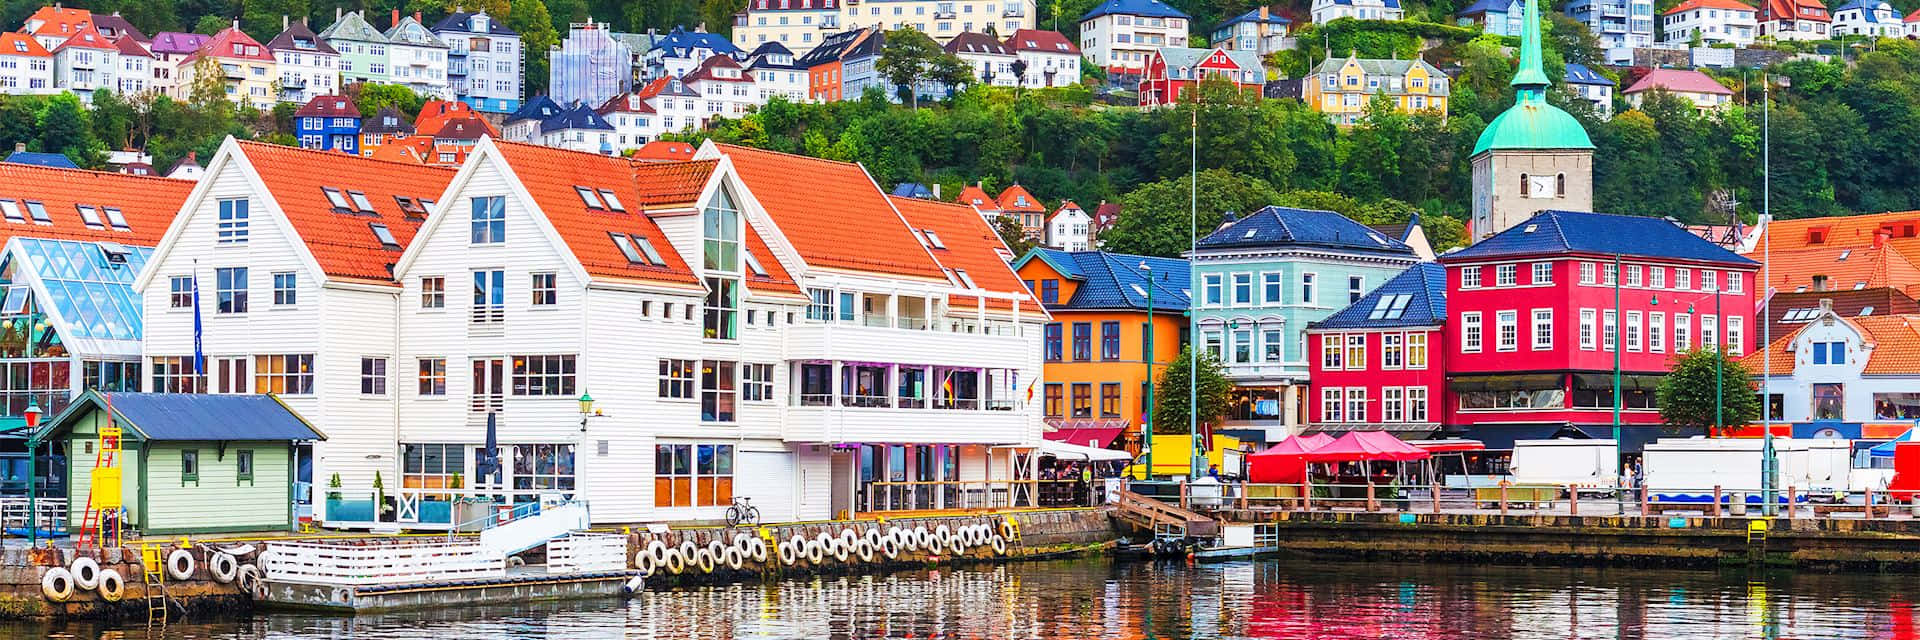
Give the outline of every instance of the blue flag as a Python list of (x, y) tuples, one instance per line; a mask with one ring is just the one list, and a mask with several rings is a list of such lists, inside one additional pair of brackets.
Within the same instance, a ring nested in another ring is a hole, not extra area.
[(194, 364), (194, 371), (196, 378), (205, 376), (205, 360), (202, 345), (202, 317), (200, 299), (200, 292), (196, 267), (192, 280), (193, 332)]

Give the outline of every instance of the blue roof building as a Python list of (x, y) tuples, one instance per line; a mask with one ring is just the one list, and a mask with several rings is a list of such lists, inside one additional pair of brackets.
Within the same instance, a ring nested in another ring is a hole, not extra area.
[(16, 145), (16, 150), (6, 158), (5, 162), (59, 168), (75, 169), (79, 168), (72, 160), (63, 154), (59, 153), (30, 152), (24, 150), (24, 144)]
[(1414, 265), (1373, 290), (1356, 302), (1324, 319), (1310, 324), (1313, 329), (1369, 329), (1442, 326), (1446, 319), (1446, 270), (1438, 264), (1429, 262)]
[(1456, 13), (1457, 24), (1461, 26), (1480, 26), (1485, 33), (1507, 37), (1517, 37), (1521, 35), (1523, 9), (1520, 0), (1477, 0), (1475, 3)]
[(1043, 412), (1055, 430), (1048, 438), (1106, 447), (1123, 434), (1136, 445), (1139, 419), (1149, 411), (1148, 390), (1167, 365), (1177, 359), (1186, 339), (1189, 275), (1187, 260), (1094, 251), (1033, 250), (1016, 262), (1014, 269), (1047, 309), (1052, 319), (1045, 327), (1042, 346), (1044, 362)]
[(1261, 5), (1247, 12), (1231, 18), (1214, 27), (1209, 40), (1213, 46), (1232, 50), (1252, 52), (1259, 55), (1264, 55), (1281, 50), (1286, 44), (1291, 20), (1274, 12), (1267, 5)]
[(1548, 210), (1491, 237), (1440, 258), (1447, 262), (1537, 256), (1570, 253), (1689, 261), (1757, 268), (1758, 263), (1701, 238), (1669, 219), (1640, 216)]
[(1368, 292), (1421, 261), (1413, 247), (1334, 212), (1270, 206), (1238, 219), (1231, 219), (1200, 241), (1192, 255), (1194, 301), (1191, 316), (1197, 343), (1217, 356), (1236, 385), (1233, 406), (1249, 410), (1225, 417), (1228, 427), (1265, 430), (1272, 437), (1282, 430), (1296, 432), (1305, 421), (1309, 370), (1304, 332), (1311, 323), (1322, 321), (1363, 298)]
[(449, 44), (448, 59), (448, 80), (457, 97), (477, 110), (492, 113), (512, 113), (520, 107), (524, 80), (522, 40), (519, 34), (494, 17), (482, 12), (454, 12), (436, 23), (430, 30)]
[(1593, 104), (1596, 113), (1605, 118), (1611, 116), (1613, 98), (1617, 85), (1615, 81), (1579, 63), (1566, 63), (1564, 81), (1570, 91)]
[(655, 40), (652, 47), (643, 54), (644, 80), (666, 77), (682, 77), (696, 69), (708, 58), (715, 55), (725, 55), (744, 60), (745, 52), (722, 35), (698, 29), (690, 32), (679, 26)]
[(614, 154), (616, 150), (612, 143), (611, 135), (616, 129), (592, 109), (581, 103), (540, 123), (540, 145), (608, 155)]
[(359, 151), (359, 138), (362, 120), (361, 114), (353, 101), (343, 95), (323, 95), (313, 98), (293, 114), (294, 132), (302, 148), (321, 150), (334, 150), (357, 155)]
[(1127, 15), (1139, 17), (1178, 18), (1184, 19), (1190, 17), (1162, 0), (1105, 0), (1078, 19), (1082, 22), (1108, 15)]

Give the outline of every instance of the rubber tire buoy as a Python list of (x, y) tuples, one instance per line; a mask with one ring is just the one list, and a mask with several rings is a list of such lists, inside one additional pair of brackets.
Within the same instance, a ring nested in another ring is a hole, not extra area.
[(69, 568), (76, 590), (93, 590), (98, 587), (101, 567), (92, 557), (80, 556), (75, 559)]
[(902, 539), (902, 545), (905, 550), (910, 552), (919, 550), (921, 546), (920, 531), (912, 529), (903, 530)]
[(664, 561), (662, 564), (670, 575), (680, 575), (685, 569), (685, 561), (677, 549), (670, 549), (666, 552)]
[(241, 565), (238, 571), (236, 581), (239, 588), (242, 593), (251, 593), (262, 580), (260, 570), (255, 565)]
[(869, 545), (877, 549), (882, 535), (878, 528), (867, 528), (862, 537)]
[(697, 544), (690, 540), (683, 540), (678, 549), (682, 556), (684, 561), (690, 566), (696, 561), (698, 552), (700, 548)]
[(768, 559), (768, 544), (765, 539), (757, 537), (753, 537), (749, 539), (747, 546), (747, 555), (750, 560), (756, 563), (765, 563)]
[(230, 584), (237, 578), (239, 563), (232, 555), (221, 552), (211, 552), (209, 562), (209, 570), (215, 581), (221, 584)]
[(116, 569), (104, 569), (99, 572), (97, 590), (103, 600), (109, 602), (120, 602), (125, 596), (125, 582)]
[(254, 557), (252, 564), (260, 568), (263, 578), (266, 569), (273, 555), (270, 550), (263, 550)]
[(849, 527), (843, 529), (838, 537), (851, 549), (854, 544), (862, 537), (860, 533)]
[(649, 576), (653, 574), (658, 564), (650, 553), (642, 551), (635, 554), (634, 559), (634, 567), (644, 575)]
[(665, 556), (669, 548), (664, 542), (658, 539), (651, 539), (646, 548), (646, 553), (651, 556), (656, 566), (663, 564), (665, 560)]
[(746, 533), (740, 533), (733, 536), (731, 543), (735, 547), (745, 550), (749, 540), (755, 537)]
[(74, 590), (74, 583), (72, 573), (64, 567), (54, 567), (48, 569), (42, 576), (41, 584), (43, 595), (51, 602), (64, 602), (72, 597)]
[(996, 556), (1005, 556), (1007, 553), (1007, 543), (1005, 538), (998, 536), (994, 536), (991, 540), (990, 544)]
[(863, 538), (856, 543), (855, 548), (855, 553), (863, 563), (873, 563), (875, 560), (875, 546), (867, 540)]
[(891, 538), (883, 538), (880, 548), (881, 553), (889, 560), (896, 560), (901, 552), (901, 547), (898, 542)]
[(709, 549), (702, 548), (696, 552), (695, 559), (700, 572), (706, 574), (711, 574), (715, 566), (715, 557)]
[(191, 579), (196, 567), (196, 563), (191, 553), (185, 549), (176, 549), (166, 558), (166, 568), (168, 576), (175, 580), (186, 580)]
[(724, 551), (729, 548), (726, 542), (717, 539), (709, 542), (705, 549), (710, 554), (714, 557), (716, 563), (722, 562)]
[(1010, 518), (1001, 523), (999, 530), (1000, 536), (1009, 540), (1018, 540), (1018, 528), (1013, 520)]
[(842, 563), (846, 563), (851, 555), (852, 551), (845, 538), (836, 538), (831, 544), (832, 550), (832, 554), (836, 562)]
[(896, 526), (890, 526), (883, 537), (894, 541), (896, 545), (903, 546), (905, 543), (903, 539), (904, 534), (902, 529)]
[(722, 563), (730, 569), (736, 571), (740, 571), (743, 567), (746, 553), (738, 547), (728, 546), (722, 554), (721, 559)]
[(797, 564), (800, 558), (800, 553), (799, 544), (793, 541), (778, 545), (777, 554), (782, 565), (789, 566)]
[(934, 550), (938, 550), (945, 547), (950, 546), (953, 534), (952, 529), (944, 523), (937, 526), (933, 533), (933, 538), (935, 543)]
[(914, 540), (910, 548), (917, 550), (931, 550), (932, 546), (932, 534), (923, 526), (918, 526), (913, 530)]
[(816, 565), (822, 564), (826, 555), (826, 546), (818, 540), (810, 540), (806, 542), (807, 556), (809, 563)]
[(950, 539), (948, 547), (951, 552), (957, 556), (966, 554), (967, 547), (962, 538), (958, 536), (955, 536)]

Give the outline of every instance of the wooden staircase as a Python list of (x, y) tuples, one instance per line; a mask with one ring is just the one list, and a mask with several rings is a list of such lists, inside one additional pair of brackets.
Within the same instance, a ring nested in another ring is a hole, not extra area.
[(1117, 508), (1113, 515), (1123, 522), (1143, 530), (1157, 532), (1174, 531), (1181, 537), (1211, 537), (1219, 534), (1218, 521), (1208, 516), (1150, 497), (1127, 490), (1121, 490), (1115, 503)]

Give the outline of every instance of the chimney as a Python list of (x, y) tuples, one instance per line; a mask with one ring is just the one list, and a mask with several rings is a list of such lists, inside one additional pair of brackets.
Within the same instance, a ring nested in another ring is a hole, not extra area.
[(336, 6), (336, 14), (335, 19), (337, 23), (342, 17), (342, 7)]
[(1258, 15), (1263, 24), (1270, 16), (1270, 9), (1268, 5), (1262, 4), (1258, 10)]
[(236, 18), (231, 21), (231, 28), (238, 31), (238, 19)]
[(706, 33), (705, 25), (704, 21), (697, 24), (695, 31), (697, 33)]
[(26, 144), (22, 142), (16, 142), (15, 149), (15, 153), (26, 152)]
[(941, 200), (941, 186), (938, 182), (932, 185), (932, 193), (935, 200)]
[(289, 17), (285, 14), (283, 14), (282, 19), (282, 27), (283, 31), (289, 28)]
[(391, 10), (390, 17), (390, 26), (397, 25), (400, 19), (400, 13), (397, 7)]

